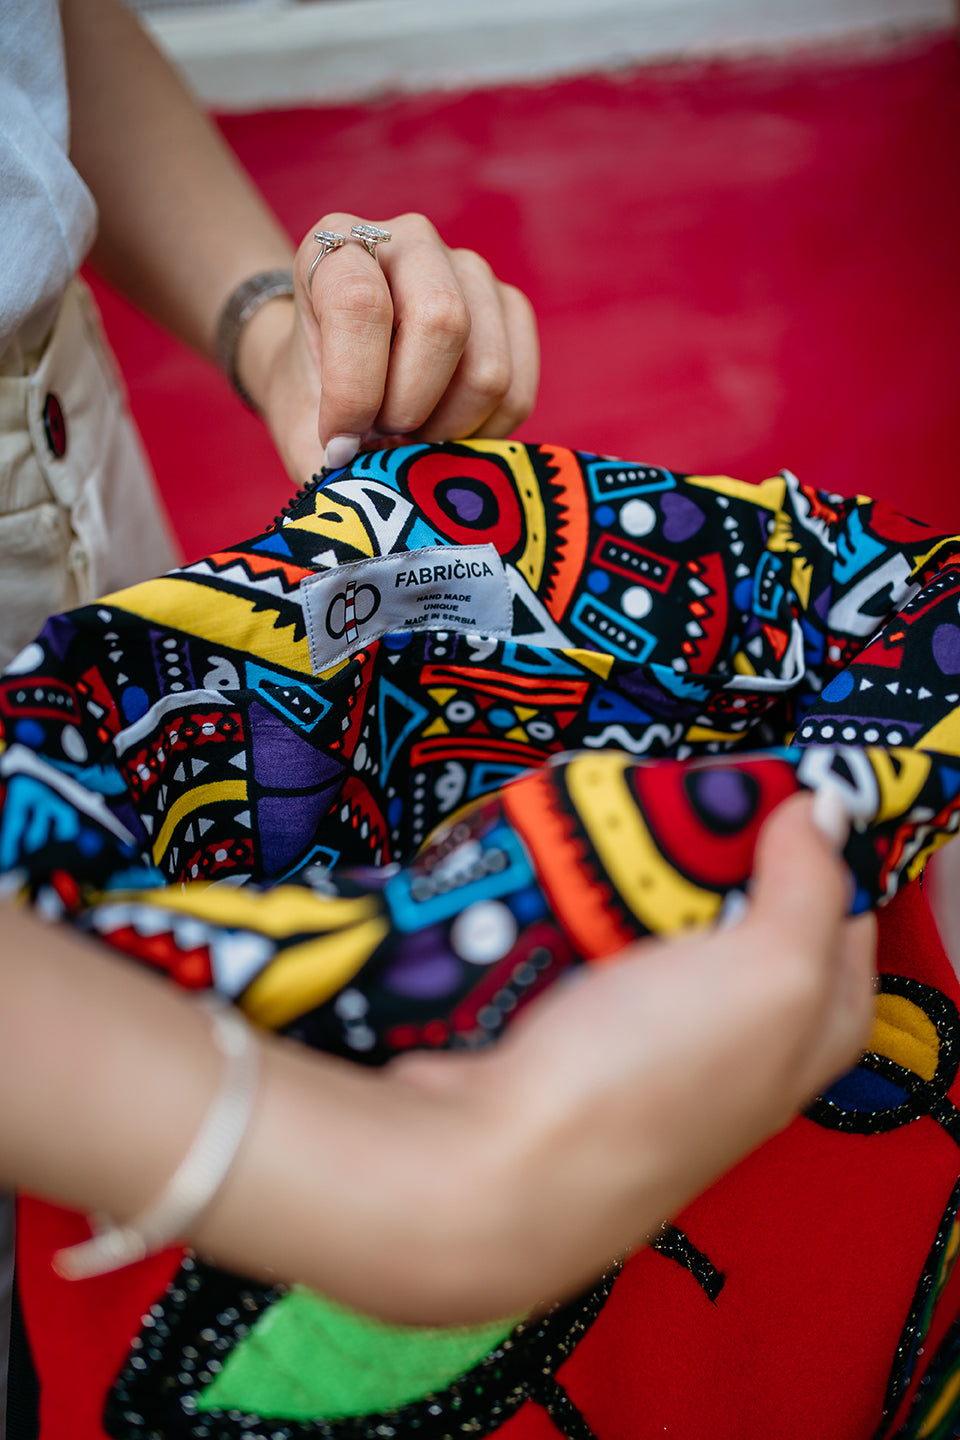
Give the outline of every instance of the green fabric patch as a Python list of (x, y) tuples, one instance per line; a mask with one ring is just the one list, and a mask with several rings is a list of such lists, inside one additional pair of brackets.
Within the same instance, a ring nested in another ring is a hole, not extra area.
[(298, 1286), (271, 1306), (225, 1360), (223, 1369), (196, 1400), (200, 1412), (222, 1409), (301, 1420), (357, 1416), (398, 1407), (441, 1389), (473, 1366), (511, 1332), (518, 1320), (503, 1320), (478, 1326), (441, 1328), (397, 1326), (350, 1310)]

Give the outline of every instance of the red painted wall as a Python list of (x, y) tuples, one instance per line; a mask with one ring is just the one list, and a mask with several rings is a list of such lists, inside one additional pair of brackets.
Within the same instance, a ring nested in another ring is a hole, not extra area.
[[(522, 434), (696, 471), (724, 471), (755, 480), (785, 465), (818, 487), (880, 495), (925, 518), (960, 529), (960, 55), (952, 36), (904, 47), (650, 69), (551, 85), (392, 100), (363, 106), (228, 117), (223, 130), (297, 238), (327, 209), (346, 208), (378, 222), (407, 208), (427, 212), (450, 243), (481, 249), (503, 276), (527, 289), (541, 317), (544, 371), (540, 404)], [(130, 385), (136, 413), (185, 547), (193, 556), (262, 527), (289, 489), (258, 422), (240, 411), (217, 376), (101, 291), (108, 327)]]

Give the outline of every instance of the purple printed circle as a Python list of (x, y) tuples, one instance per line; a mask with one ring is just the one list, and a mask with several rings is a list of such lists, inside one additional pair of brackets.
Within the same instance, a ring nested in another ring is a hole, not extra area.
[(479, 519), (483, 510), (483, 497), (472, 489), (456, 487), (450, 487), (445, 490), (444, 500), (456, 513), (460, 520), (465, 523), (473, 523)]
[(400, 951), (382, 976), (383, 987), (391, 993), (415, 1000), (435, 1000), (443, 998), (455, 992), (463, 981), (463, 967), (460, 961), (446, 948), (442, 927), (431, 927), (416, 936), (401, 942)]
[(934, 631), (931, 644), (933, 658), (941, 673), (948, 675), (960, 674), (960, 627), (951, 623), (941, 623)]
[(671, 543), (683, 543), (697, 533), (704, 523), (706, 518), (702, 509), (688, 496), (671, 491), (662, 495), (659, 503), (664, 520), (662, 531), (664, 538)]
[(695, 792), (697, 807), (707, 817), (731, 826), (739, 827), (749, 819), (754, 807), (754, 796), (743, 775), (732, 769), (716, 768), (696, 774)]

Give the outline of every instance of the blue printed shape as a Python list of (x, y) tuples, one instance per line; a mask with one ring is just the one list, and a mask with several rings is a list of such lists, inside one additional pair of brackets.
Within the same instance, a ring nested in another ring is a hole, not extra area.
[(595, 501), (599, 503), (639, 495), (648, 494), (675, 488), (676, 482), (671, 473), (655, 466), (606, 460), (589, 463), (586, 468), (588, 482)]
[[(457, 885), (455, 868), (451, 865), (445, 879), (450, 881), (449, 888), (441, 890), (431, 879), (414, 869), (402, 871), (387, 882), (384, 894), (394, 922), (400, 930), (409, 933), (451, 920), (469, 906), (478, 902), (504, 898), (536, 884), (530, 862), (518, 836), (508, 827), (498, 825), (480, 841), (485, 854), (493, 850), (502, 851), (506, 863)], [(472, 877), (480, 866), (472, 866), (461, 873)]]
[(592, 596), (581, 594), (570, 617), (572, 625), (600, 647), (602, 651), (634, 663), (643, 663), (648, 659), (656, 644), (656, 636)]

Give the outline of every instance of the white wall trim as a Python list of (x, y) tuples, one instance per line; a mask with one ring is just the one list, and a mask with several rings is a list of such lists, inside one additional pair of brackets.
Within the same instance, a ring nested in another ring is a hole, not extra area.
[(953, 0), (313, 0), (274, 0), (267, 4), (150, 12), (147, 23), (205, 103), (227, 111), (338, 102), (390, 93), (473, 87), (589, 72), (670, 59), (881, 37), (885, 34), (944, 27), (956, 22)]

